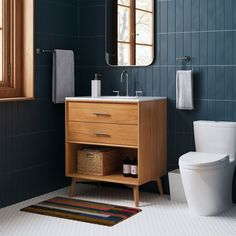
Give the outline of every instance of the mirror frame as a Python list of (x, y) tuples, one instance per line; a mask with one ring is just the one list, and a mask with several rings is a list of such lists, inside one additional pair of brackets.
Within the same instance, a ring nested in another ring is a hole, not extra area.
[(105, 0), (105, 51), (104, 55), (106, 64), (111, 67), (116, 67), (120, 68), (125, 67), (146, 67), (150, 66), (154, 63), (155, 59), (155, 51), (156, 43), (155, 39), (156, 31), (155, 33), (156, 26), (155, 28), (156, 11), (156, 5), (155, 0), (153, 0), (153, 5), (154, 13), (152, 18), (153, 24), (153, 28), (152, 26), (153, 32), (152, 30), (153, 46), (152, 50), (153, 52), (153, 58), (151, 63), (146, 65), (113, 65), (108, 63), (107, 58), (107, 30), (107, 21), (108, 17), (107, 8), (107, 2), (112, 0)]

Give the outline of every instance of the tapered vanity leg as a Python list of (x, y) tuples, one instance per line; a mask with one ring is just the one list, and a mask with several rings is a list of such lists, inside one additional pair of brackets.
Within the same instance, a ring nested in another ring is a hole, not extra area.
[(158, 178), (157, 180), (157, 184), (159, 191), (160, 195), (164, 195), (163, 187), (162, 183), (161, 178)]
[(139, 205), (139, 186), (134, 186), (133, 189), (134, 199), (135, 203), (135, 207), (138, 207)]
[(77, 189), (77, 182), (75, 178), (72, 178), (72, 180), (70, 188), (69, 195), (70, 197), (74, 197), (76, 195)]

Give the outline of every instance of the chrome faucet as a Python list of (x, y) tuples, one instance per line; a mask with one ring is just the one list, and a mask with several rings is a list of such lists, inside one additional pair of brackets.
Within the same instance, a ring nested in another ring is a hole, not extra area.
[(129, 77), (128, 72), (124, 70), (121, 74), (121, 82), (123, 85), (123, 78), (125, 74), (126, 76), (126, 96), (129, 96)]

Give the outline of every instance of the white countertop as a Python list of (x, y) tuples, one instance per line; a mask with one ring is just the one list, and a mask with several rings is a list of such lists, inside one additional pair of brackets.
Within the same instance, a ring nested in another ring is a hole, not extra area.
[(168, 98), (164, 97), (145, 97), (147, 96), (139, 97), (134, 97), (116, 96), (103, 96), (99, 97), (68, 97), (67, 96), (66, 101), (80, 101), (97, 102), (123, 102), (133, 103), (149, 101), (158, 100), (165, 100)]

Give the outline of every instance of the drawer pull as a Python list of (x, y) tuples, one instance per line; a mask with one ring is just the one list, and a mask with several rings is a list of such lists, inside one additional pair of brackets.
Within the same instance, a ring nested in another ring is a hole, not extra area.
[(98, 132), (94, 132), (94, 135), (99, 136), (107, 137), (111, 137), (112, 136), (106, 133)]
[(107, 113), (92, 113), (96, 116), (109, 116), (110, 118), (111, 115)]

